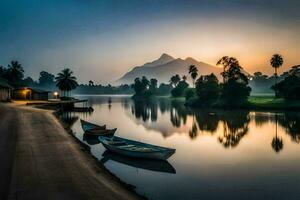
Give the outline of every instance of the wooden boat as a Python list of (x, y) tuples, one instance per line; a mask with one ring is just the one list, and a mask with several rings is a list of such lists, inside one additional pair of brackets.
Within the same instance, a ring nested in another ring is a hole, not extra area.
[(126, 139), (119, 137), (113, 136), (115, 137), (110, 138), (102, 136), (99, 136), (99, 141), (103, 144), (105, 148), (113, 152), (127, 156), (131, 157), (140, 158), (156, 159), (161, 160), (165, 160), (175, 153), (176, 150), (174, 149), (167, 148), (144, 143)]
[(81, 119), (81, 124), (82, 128), (86, 134), (92, 135), (99, 136), (101, 135), (110, 137), (114, 135), (117, 129), (118, 128), (110, 129), (106, 129), (106, 125), (101, 126), (82, 120)]
[(103, 130), (95, 129), (86, 131), (85, 133), (90, 135), (101, 136), (105, 136), (110, 137), (114, 135), (117, 129), (118, 128), (113, 128), (115, 129), (107, 129)]
[(101, 126), (88, 122), (81, 119), (82, 120), (80, 120), (83, 131), (85, 132), (93, 130), (104, 130), (106, 129), (106, 125), (103, 125)]
[(102, 155), (103, 158), (100, 160), (103, 164), (110, 160), (133, 167), (152, 171), (167, 173), (176, 174), (176, 171), (174, 167), (166, 160), (141, 159), (143, 158), (138, 159), (126, 156), (121, 155), (110, 151), (106, 150)]

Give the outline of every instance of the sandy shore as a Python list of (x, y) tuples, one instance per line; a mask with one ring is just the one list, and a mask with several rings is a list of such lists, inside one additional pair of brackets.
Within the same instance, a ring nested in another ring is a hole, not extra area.
[(67, 133), (56, 118), (52, 115), (50, 111), (46, 111), (15, 104), (0, 104), (0, 154), (2, 161), (0, 168), (1, 177), (0, 181), (1, 193), (0, 199), (65, 199), (138, 199), (139, 197), (134, 193), (130, 191), (114, 177), (108, 173), (105, 169), (97, 166), (94, 159), (82, 149), (82, 146), (76, 142), (72, 136)]

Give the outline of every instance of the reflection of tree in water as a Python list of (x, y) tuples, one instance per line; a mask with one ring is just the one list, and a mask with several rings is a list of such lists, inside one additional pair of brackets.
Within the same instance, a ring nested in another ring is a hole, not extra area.
[(278, 132), (277, 129), (278, 120), (278, 116), (279, 115), (275, 114), (275, 136), (272, 140), (271, 145), (274, 151), (277, 153), (283, 149), (283, 142), (282, 138), (278, 137), (277, 132)]
[(222, 112), (220, 115), (220, 119), (223, 123), (224, 130), (222, 135), (218, 137), (219, 142), (223, 144), (223, 146), (227, 148), (229, 147), (233, 147), (237, 146), (240, 140), (247, 134), (248, 130), (248, 126), (250, 121), (249, 112), (245, 111), (225, 111), (227, 112)]
[(270, 115), (262, 113), (256, 112), (253, 117), (254, 119), (255, 125), (260, 127), (264, 124), (271, 121), (271, 119)]
[(108, 106), (109, 110), (111, 110), (112, 104), (112, 100), (110, 96), (108, 99)]
[(213, 133), (217, 130), (218, 126), (219, 118), (217, 114), (213, 112), (209, 111), (202, 111), (204, 110), (195, 113), (196, 120), (198, 124), (199, 129), (202, 131), (207, 131), (211, 133)]
[(193, 123), (188, 132), (191, 139), (196, 139), (198, 132), (198, 130), (205, 131), (212, 133), (216, 133), (220, 120), (224, 125), (224, 131), (222, 135), (217, 139), (226, 147), (233, 147), (237, 145), (241, 139), (248, 131), (248, 126), (250, 119), (249, 112), (245, 111), (221, 111), (213, 112), (206, 110), (191, 110), (183, 104), (179, 102), (159, 99), (160, 100), (142, 101), (133, 101), (131, 108), (131, 112), (137, 119), (141, 119), (145, 122), (150, 120), (153, 122), (157, 121), (158, 115), (158, 109), (160, 109), (161, 113), (170, 112), (170, 121), (174, 127), (178, 128), (187, 123), (187, 116), (193, 116)]
[(64, 112), (60, 114), (60, 119), (66, 124), (71, 127), (78, 119), (78, 115), (77, 117), (74, 112)]
[(162, 99), (160, 100), (159, 101), (159, 105), (160, 111), (163, 115), (167, 110), (168, 112), (171, 106), (170, 105), (170, 101), (167, 99)]
[(286, 133), (291, 136), (292, 141), (297, 142), (295, 143), (300, 143), (300, 114), (292, 112), (285, 112), (283, 116), (279, 117), (278, 120), (279, 125), (280, 125), (284, 128), (285, 128)]
[(180, 127), (182, 124), (186, 124), (188, 113), (189, 115), (189, 110), (181, 103), (174, 101), (171, 104), (170, 114), (170, 118), (172, 125), (176, 127)]
[(158, 113), (158, 105), (156, 100), (151, 100), (147, 101), (133, 101), (133, 103), (131, 109), (132, 114), (138, 119), (142, 119), (145, 122), (149, 120), (150, 118), (152, 122), (153, 122), (157, 121)]
[(189, 131), (189, 135), (191, 139), (195, 139), (197, 137), (198, 129), (196, 122), (194, 120), (194, 115), (193, 117), (193, 122), (192, 127)]

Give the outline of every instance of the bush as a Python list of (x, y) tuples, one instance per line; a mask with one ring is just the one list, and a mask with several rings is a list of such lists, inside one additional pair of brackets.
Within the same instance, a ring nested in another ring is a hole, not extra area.
[(184, 95), (185, 89), (189, 88), (188, 87), (188, 83), (187, 83), (184, 81), (180, 81), (174, 89), (172, 89), (171, 93), (173, 97), (182, 97)]
[(187, 88), (185, 91), (185, 99), (188, 100), (196, 96), (196, 93), (194, 88)]
[(201, 104), (210, 104), (218, 100), (220, 93), (220, 86), (219, 86), (217, 77), (213, 74), (209, 74), (211, 75), (202, 76), (197, 80), (196, 85), (196, 93), (198, 97)]
[(300, 77), (292, 74), (292, 75), (287, 76), (287, 77), (276, 85), (271, 88), (278, 92), (279, 93), (277, 94), (287, 100), (300, 100)]
[(237, 106), (244, 103), (250, 95), (251, 89), (247, 84), (241, 82), (230, 80), (223, 85), (221, 97), (224, 103), (228, 105)]

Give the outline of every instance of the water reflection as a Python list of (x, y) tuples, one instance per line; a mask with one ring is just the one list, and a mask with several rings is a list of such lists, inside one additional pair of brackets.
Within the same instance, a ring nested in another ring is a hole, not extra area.
[[(249, 130), (249, 124), (252, 119), (254, 121), (256, 126), (260, 127), (268, 123), (272, 123), (276, 124), (274, 132), (275, 136), (270, 143), (275, 152), (279, 152), (283, 147), (283, 140), (277, 133), (277, 125), (285, 129), (287, 134), (291, 136), (292, 141), (299, 143), (300, 141), (300, 114), (288, 112), (279, 114), (269, 113), (263, 113), (257, 112), (250, 114), (250, 112), (245, 110), (226, 111), (222, 110), (205, 110), (189, 109), (182, 103), (175, 101), (171, 101), (167, 99), (159, 99), (161, 100), (143, 101), (132, 101), (130, 107), (128, 100), (122, 104), (126, 110), (130, 109), (131, 114), (138, 120), (140, 120), (145, 127), (149, 129), (154, 129), (156, 130), (160, 128), (157, 123), (163, 115), (168, 114), (171, 125), (178, 130), (185, 126), (188, 130), (186, 132), (191, 139), (195, 139), (204, 132), (206, 133), (215, 134), (218, 129), (222, 129), (217, 137), (219, 143), (223, 145), (226, 148), (231, 148), (236, 147)], [(163, 131), (160, 132), (165, 136), (170, 136), (170, 134)], [(187, 119), (191, 119), (189, 124)], [(173, 134), (177, 131), (173, 131), (171, 134)]]
[[(90, 145), (92, 154), (104, 163), (105, 167), (115, 174), (122, 180), (129, 184), (136, 186), (136, 191), (150, 199), (277, 199), (299, 199), (299, 182), (300, 174), (299, 170), (300, 150), (298, 143), (300, 142), (300, 114), (295, 112), (258, 112), (238, 110), (232, 111), (199, 109), (189, 109), (179, 102), (163, 99), (145, 102), (134, 102), (128, 97), (119, 97), (97, 96), (88, 98), (95, 110), (92, 114), (75, 113), (81, 118), (94, 123), (104, 123), (111, 128), (118, 128), (116, 135), (135, 140), (167, 147), (176, 148), (176, 154), (170, 158), (168, 162), (155, 162), (139, 161), (107, 152), (97, 139), (88, 137), (82, 131), (79, 120), (71, 127), (78, 138)], [(231, 184), (223, 184), (229, 180)], [(249, 188), (251, 188), (251, 194), (249, 197)], [(70, 118), (75, 117), (69, 114)]]
[(104, 165), (107, 161), (112, 160), (116, 162), (120, 163), (137, 168), (145, 169), (147, 170), (166, 173), (176, 174), (176, 170), (175, 169), (168, 161), (164, 160), (157, 160), (141, 159), (137, 159), (124, 156), (117, 154), (111, 152), (106, 150), (102, 155), (103, 159), (102, 157), (101, 161)]
[(77, 115), (75, 114), (77, 113), (71, 112), (64, 112), (60, 114), (60, 119), (66, 124), (71, 127), (74, 123), (75, 124), (78, 119), (79, 119)]
[(82, 140), (86, 142), (90, 145), (93, 145), (100, 144), (99, 136), (95, 135), (88, 134), (84, 133), (83, 136)]

